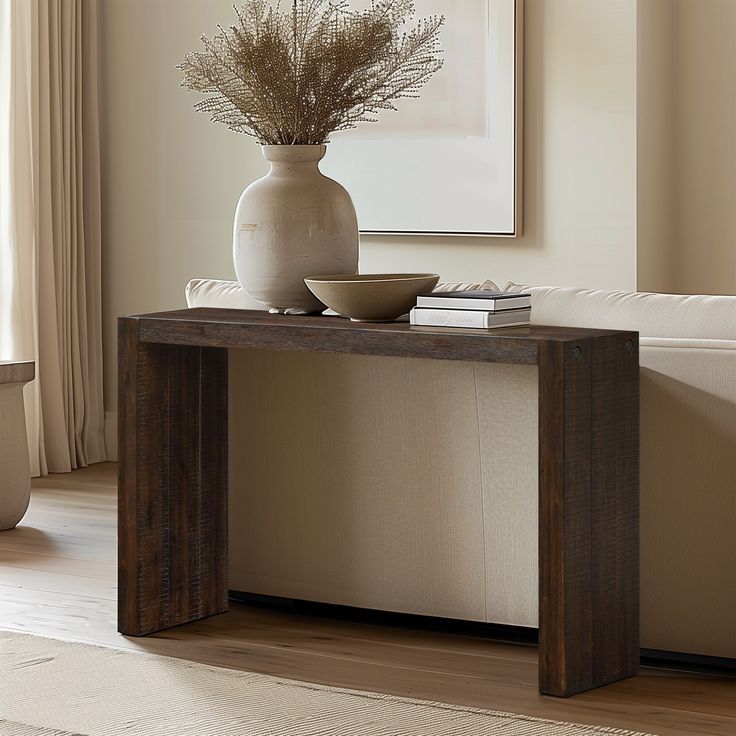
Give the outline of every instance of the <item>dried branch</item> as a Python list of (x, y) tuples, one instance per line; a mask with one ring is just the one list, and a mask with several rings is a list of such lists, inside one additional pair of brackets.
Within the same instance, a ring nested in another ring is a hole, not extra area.
[(413, 0), (372, 0), (370, 10), (352, 11), (347, 0), (293, 0), (289, 11), (283, 12), (265, 0), (245, 0), (240, 7), (234, 6), (238, 22), (227, 30), (218, 25), (219, 31), (212, 39), (203, 36), (204, 51), (189, 53), (178, 67), (185, 73), (182, 86), (209, 96), (194, 107), (209, 114), (213, 121), (224, 123), (232, 130), (253, 136), (265, 144), (317, 144), (326, 142), (331, 132), (351, 128), (362, 122), (376, 122), (380, 110), (395, 109), (393, 102), (400, 98), (417, 97), (422, 87), (442, 66), (439, 38), (444, 16), (429, 16), (406, 28), (414, 13)]

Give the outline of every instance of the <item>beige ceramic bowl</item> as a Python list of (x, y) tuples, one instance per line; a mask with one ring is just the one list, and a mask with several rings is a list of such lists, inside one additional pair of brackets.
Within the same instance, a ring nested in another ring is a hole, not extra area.
[(438, 274), (361, 274), (359, 275), (322, 275), (306, 278), (305, 283), (312, 293), (324, 304), (339, 314), (359, 322), (383, 322), (390, 321), (408, 312), (416, 303), (416, 299), (419, 294), (431, 292), (439, 280)]

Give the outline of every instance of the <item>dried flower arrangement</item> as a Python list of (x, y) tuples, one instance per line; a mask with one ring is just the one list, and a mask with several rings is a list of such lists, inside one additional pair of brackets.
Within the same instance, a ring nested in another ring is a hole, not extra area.
[(211, 115), (213, 121), (224, 123), (232, 130), (253, 136), (262, 144), (321, 144), (327, 142), (330, 133), (354, 127), (361, 122), (376, 122), (379, 111), (395, 108), (392, 101), (405, 97), (417, 97), (420, 89), (442, 65), (439, 37), (444, 16), (431, 16), (417, 21), (412, 27), (406, 27), (416, 12), (412, 0), (372, 0), (369, 10), (352, 11), (347, 0), (293, 0), (291, 10), (283, 12), (265, 0), (246, 0), (236, 11), (238, 22), (226, 31), (221, 25), (214, 38), (201, 37), (206, 50), (188, 54), (179, 68), (184, 72), (183, 86), (209, 96), (194, 107)]

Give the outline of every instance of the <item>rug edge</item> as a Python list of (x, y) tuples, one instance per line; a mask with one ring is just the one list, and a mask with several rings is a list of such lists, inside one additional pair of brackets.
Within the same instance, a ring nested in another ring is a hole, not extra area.
[(157, 659), (158, 658), (171, 659), (212, 670), (249, 675), (270, 680), (291, 687), (322, 692), (330, 692), (379, 701), (384, 700), (428, 707), (445, 710), (498, 717), (553, 726), (561, 726), (587, 728), (604, 736), (657, 736), (656, 734), (572, 721), (559, 721), (530, 715), (414, 698), (367, 690), (357, 690), (318, 683), (313, 683), (247, 670), (242, 670), (204, 663), (194, 660), (127, 648), (104, 645), (76, 639), (62, 638), (12, 629), (0, 628), (0, 637), (7, 635), (29, 638), (45, 639), (67, 645), (77, 644), (95, 649), (116, 651), (134, 656)]

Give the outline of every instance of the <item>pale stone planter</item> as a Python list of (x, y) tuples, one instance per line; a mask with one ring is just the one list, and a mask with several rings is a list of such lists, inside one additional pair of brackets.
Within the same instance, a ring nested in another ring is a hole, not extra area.
[(235, 269), (242, 288), (250, 296), (276, 312), (307, 313), (325, 309), (305, 285), (303, 278), (316, 275), (356, 274), (358, 265), (358, 223), (352, 201), (347, 191), (339, 184), (321, 173), (317, 165), (326, 153), (326, 145), (267, 145), (262, 147), (264, 156), (270, 163), (269, 173), (246, 188), (239, 200), (234, 218), (233, 251)]
[(30, 500), (30, 466), (27, 439), (23, 393), (23, 386), (35, 378), (35, 364), (31, 362), (0, 362), (0, 531), (14, 528), (21, 520), (25, 514)]

